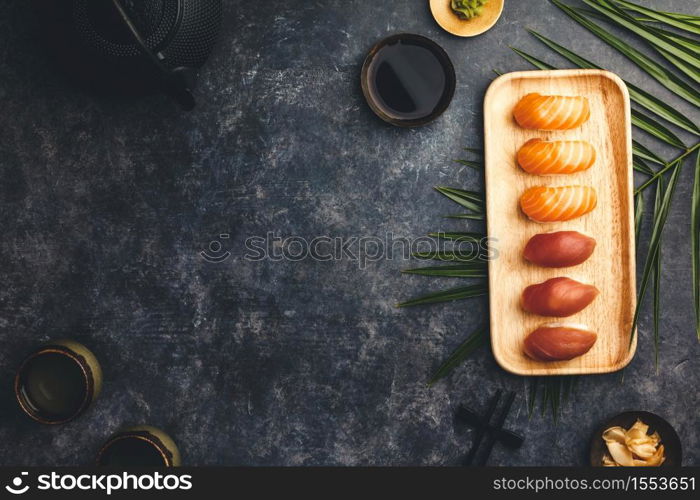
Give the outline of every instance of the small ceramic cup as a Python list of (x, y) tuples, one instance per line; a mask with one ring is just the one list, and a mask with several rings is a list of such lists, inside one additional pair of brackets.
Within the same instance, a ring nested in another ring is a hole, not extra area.
[(83, 413), (99, 395), (102, 385), (102, 370), (96, 357), (87, 347), (73, 340), (56, 340), (43, 345), (26, 357), (16, 372), (14, 383), (15, 396), (22, 410), (35, 421), (44, 424), (61, 424), (71, 421)]
[(97, 457), (97, 465), (102, 466), (127, 467), (176, 467), (181, 465), (181, 456), (178, 448), (172, 438), (163, 431), (152, 426), (142, 425), (123, 429), (110, 437), (100, 450)]

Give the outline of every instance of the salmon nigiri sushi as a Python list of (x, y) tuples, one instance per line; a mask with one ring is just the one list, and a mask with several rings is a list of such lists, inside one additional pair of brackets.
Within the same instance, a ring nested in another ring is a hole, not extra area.
[(523, 212), (531, 219), (537, 222), (553, 222), (570, 220), (581, 216), (593, 210), (597, 203), (597, 197), (595, 189), (587, 186), (573, 185), (574, 186), (552, 187), (541, 186), (527, 189), (520, 198), (520, 205)]
[(588, 120), (590, 116), (590, 107), (587, 99), (580, 96), (562, 96), (542, 95), (538, 93), (531, 93), (524, 96), (516, 105), (513, 112), (514, 118), (521, 127), (529, 129), (550, 130), (563, 130), (577, 128)]
[(570, 174), (586, 170), (592, 166), (596, 158), (596, 150), (591, 144), (585, 141), (546, 141), (539, 139), (531, 139), (524, 144), (517, 153), (517, 162), (526, 172), (537, 175), (547, 175)]

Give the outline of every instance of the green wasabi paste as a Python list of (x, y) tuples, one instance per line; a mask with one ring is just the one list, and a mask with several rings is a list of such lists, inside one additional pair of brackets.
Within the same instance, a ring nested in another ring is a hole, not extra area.
[(451, 7), (453, 12), (461, 19), (468, 20), (481, 15), (483, 7), (489, 0), (451, 0)]

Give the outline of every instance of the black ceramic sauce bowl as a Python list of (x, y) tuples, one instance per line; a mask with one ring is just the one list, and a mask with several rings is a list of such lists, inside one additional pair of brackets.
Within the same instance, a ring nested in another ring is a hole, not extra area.
[(456, 88), (456, 77), (453, 64), (444, 49), (435, 42), (421, 35), (403, 33), (390, 36), (376, 43), (367, 55), (362, 68), (361, 77), (362, 90), (369, 106), (380, 119), (397, 126), (412, 127), (424, 125), (438, 118), (449, 106)]

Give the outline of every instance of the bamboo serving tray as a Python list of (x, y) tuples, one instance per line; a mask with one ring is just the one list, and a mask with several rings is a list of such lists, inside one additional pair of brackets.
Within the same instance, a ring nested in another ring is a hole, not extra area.
[[(621, 79), (612, 73), (600, 70), (553, 70), (508, 73), (498, 78), (489, 86), (484, 102), (485, 130), (485, 168), (487, 223), (490, 246), (498, 255), (489, 261), (490, 319), (492, 350), (499, 365), (507, 371), (520, 375), (564, 375), (606, 373), (621, 369), (631, 361), (636, 348), (636, 336), (630, 347), (630, 334), (636, 302), (635, 265), (635, 244), (630, 105), (628, 91)], [(594, 146), (597, 152), (596, 162), (589, 170), (571, 175), (539, 176), (528, 174), (517, 165), (516, 152), (527, 140), (538, 137), (549, 140), (587, 140)], [(591, 213), (570, 221), (542, 224), (529, 220), (519, 208), (519, 196), (529, 187), (541, 185), (563, 186), (576, 184), (593, 186), (597, 191), (598, 205)], [(512, 111), (519, 99), (530, 92), (552, 95), (585, 96), (590, 102), (591, 118), (578, 129), (559, 131), (542, 131), (523, 129), (513, 120)], [(558, 276), (565, 276), (597, 287), (601, 293), (586, 309), (568, 318), (546, 318), (522, 311), (519, 297), (525, 287)], [(598, 340), (589, 352), (570, 361), (554, 362), (535, 361), (523, 353), (523, 342), (526, 335), (543, 324), (551, 322), (584, 324), (598, 334)], [(594, 254), (582, 265), (561, 269), (540, 268), (522, 258), (523, 245), (535, 234), (561, 230), (574, 230), (596, 238), (597, 244)]]

